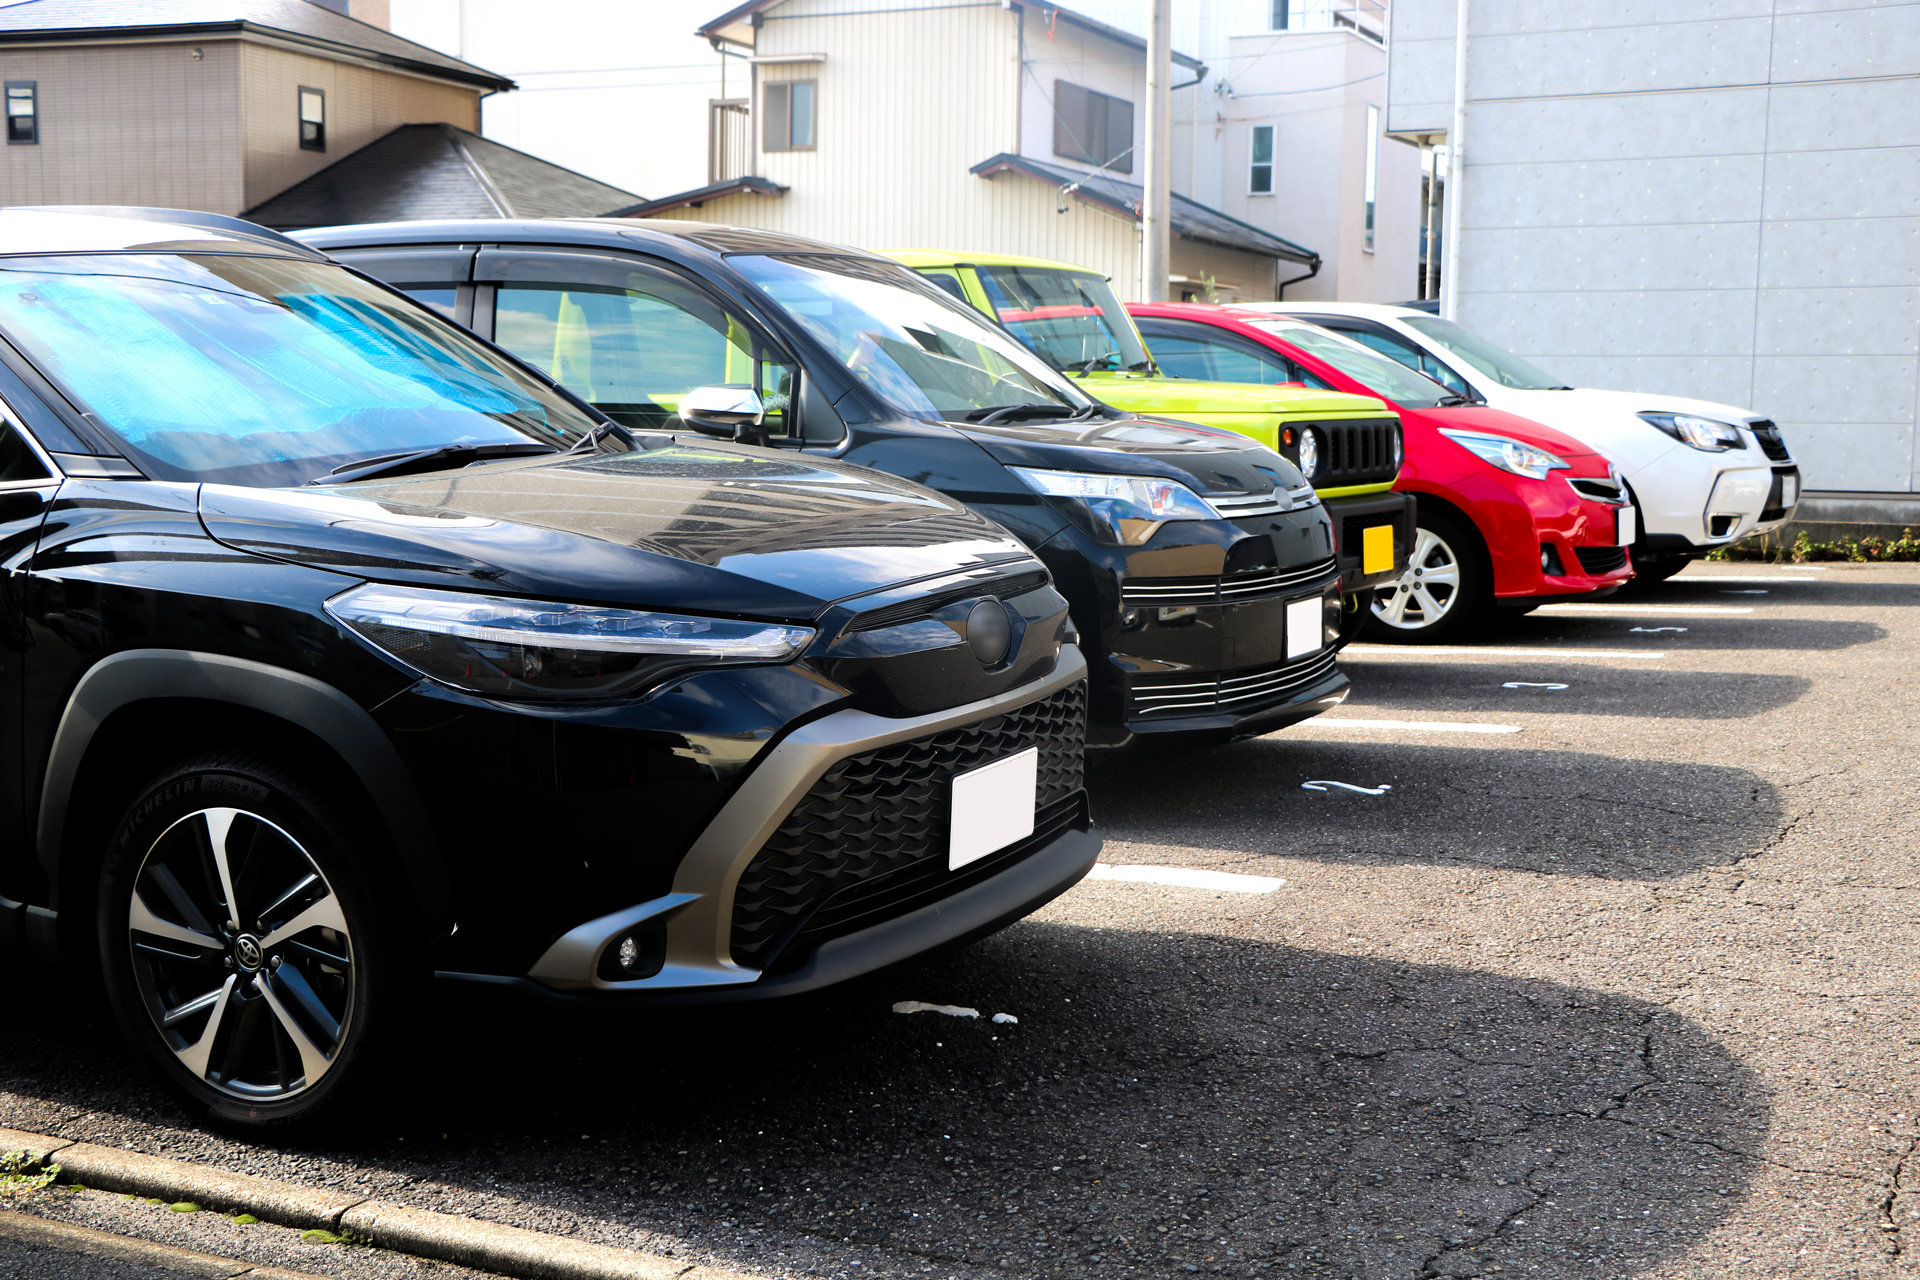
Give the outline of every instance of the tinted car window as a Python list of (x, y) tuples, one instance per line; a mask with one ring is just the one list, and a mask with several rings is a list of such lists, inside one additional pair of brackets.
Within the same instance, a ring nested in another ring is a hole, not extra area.
[(1056, 368), (1077, 370), (1124, 369), (1143, 366), (1148, 361), (1131, 320), (1106, 279), (1090, 273), (1027, 266), (989, 265), (975, 268), (999, 320)]
[(1316, 326), (1284, 321), (1254, 321), (1255, 327), (1272, 333), (1278, 338), (1324, 361), (1382, 398), (1413, 408), (1434, 407), (1454, 394), (1441, 385), (1339, 334)]
[(1233, 344), (1212, 341), (1192, 336), (1155, 336), (1151, 340), (1155, 359), (1162, 370), (1177, 377), (1214, 381), (1273, 384), (1302, 381), (1298, 368), (1277, 353), (1259, 352)]
[(716, 306), (706, 295), (660, 272), (635, 266), (621, 269), (627, 286), (588, 282), (510, 283), (500, 285), (495, 300), (495, 342), (534, 365), (614, 419), (641, 429), (666, 425), (686, 393), (702, 385), (752, 385), (768, 408), (768, 431), (784, 435), (793, 382), (793, 367), (759, 342), (741, 321)]
[(595, 421), (562, 396), (454, 326), (333, 264), (271, 257), (130, 254), (0, 259), (0, 328), (74, 404), (115, 435), (130, 456), (158, 478), (263, 485), (298, 484), (359, 460), (455, 444), (574, 443)]
[(1328, 325), (1337, 332), (1390, 358), (1459, 393), (1470, 393), (1466, 383), (1450, 368), (1429, 353), (1395, 337), (1364, 329), (1351, 329), (1337, 325)]

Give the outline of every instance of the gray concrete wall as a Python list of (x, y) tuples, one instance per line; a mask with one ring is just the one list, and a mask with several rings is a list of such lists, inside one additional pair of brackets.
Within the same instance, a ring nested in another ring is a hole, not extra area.
[[(1781, 422), (1814, 490), (1884, 493), (1920, 492), (1914, 428), (1920, 388), (1920, 4), (1890, 0), (1620, 0), (1472, 0), (1458, 319), (1577, 384), (1672, 393), (1754, 407)], [(1400, 132), (1445, 132), (1451, 121), (1455, 0), (1395, 0), (1391, 33), (1388, 129)]]

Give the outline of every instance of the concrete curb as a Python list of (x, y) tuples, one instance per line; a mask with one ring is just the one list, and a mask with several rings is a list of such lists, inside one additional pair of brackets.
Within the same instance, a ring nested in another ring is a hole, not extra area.
[[(223, 1212), (243, 1212), (286, 1227), (354, 1233), (374, 1246), (525, 1280), (760, 1280), (744, 1274), (704, 1267), (682, 1261), (364, 1197), (357, 1197), (135, 1152), (0, 1128), (0, 1152), (23, 1151), (44, 1163), (60, 1164), (62, 1181), (171, 1201), (188, 1201)], [(271, 1280), (269, 1268), (252, 1268), (245, 1274)]]
[(177, 1247), (129, 1238), (77, 1225), (56, 1222), (13, 1211), (0, 1211), (0, 1238), (66, 1252), (79, 1252), (139, 1265), (158, 1267), (184, 1274), (218, 1280), (323, 1280), (327, 1278), (270, 1266), (261, 1266)]

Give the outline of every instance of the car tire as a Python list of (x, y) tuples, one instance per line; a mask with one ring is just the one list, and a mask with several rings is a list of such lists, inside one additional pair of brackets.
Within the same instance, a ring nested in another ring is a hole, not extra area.
[(1410, 554), (1407, 571), (1397, 581), (1376, 588), (1370, 612), (1362, 631), (1370, 639), (1387, 643), (1418, 644), (1453, 642), (1483, 632), (1493, 605), (1490, 565), (1481, 537), (1466, 522), (1444, 511), (1430, 510), (1423, 506), (1417, 515), (1415, 544)]
[(105, 988), (122, 1031), (138, 1054), (186, 1105), (221, 1125), (252, 1131), (351, 1133), (385, 1111), (378, 1093), (385, 1064), (400, 1059), (423, 1020), (424, 970), (404, 944), (392, 886), (377, 886), (351, 852), (381, 847), (375, 824), (327, 797), (299, 768), (253, 753), (213, 753), (184, 760), (155, 777), (126, 810), (108, 847), (98, 903), (98, 942)]

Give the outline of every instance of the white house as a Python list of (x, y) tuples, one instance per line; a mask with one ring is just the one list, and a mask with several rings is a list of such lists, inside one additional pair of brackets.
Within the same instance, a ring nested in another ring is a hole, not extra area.
[[(1460, 204), (1460, 233), (1446, 254), (1457, 275), (1459, 320), (1574, 384), (1680, 394), (1755, 408), (1781, 423), (1807, 478), (1801, 518), (1920, 524), (1915, 441), (1916, 395), (1920, 393), (1920, 5), (1842, 0), (1719, 0), (1709, 5), (1601, 5), (1588, 0), (1470, 0), (1462, 156), (1447, 185)], [(1387, 129), (1406, 138), (1442, 140), (1454, 118), (1456, 0), (1394, 0)]]
[[(900, 0), (879, 9), (864, 0), (749, 0), (700, 28), (717, 47), (738, 53), (751, 74), (747, 119), (753, 122), (735, 174), (627, 209), (629, 216), (697, 219), (753, 226), (871, 248), (933, 248), (1040, 256), (1080, 263), (1109, 274), (1124, 297), (1141, 297), (1139, 218), (1145, 83), (1145, 40), (1067, 9), (1021, 0), (955, 6), (947, 0)], [(1318, 252), (1176, 193), (1171, 277), (1174, 295), (1225, 299), (1273, 299), (1279, 282), (1318, 266)], [(1197, 58), (1176, 53), (1176, 115), (1207, 94), (1206, 68)]]

